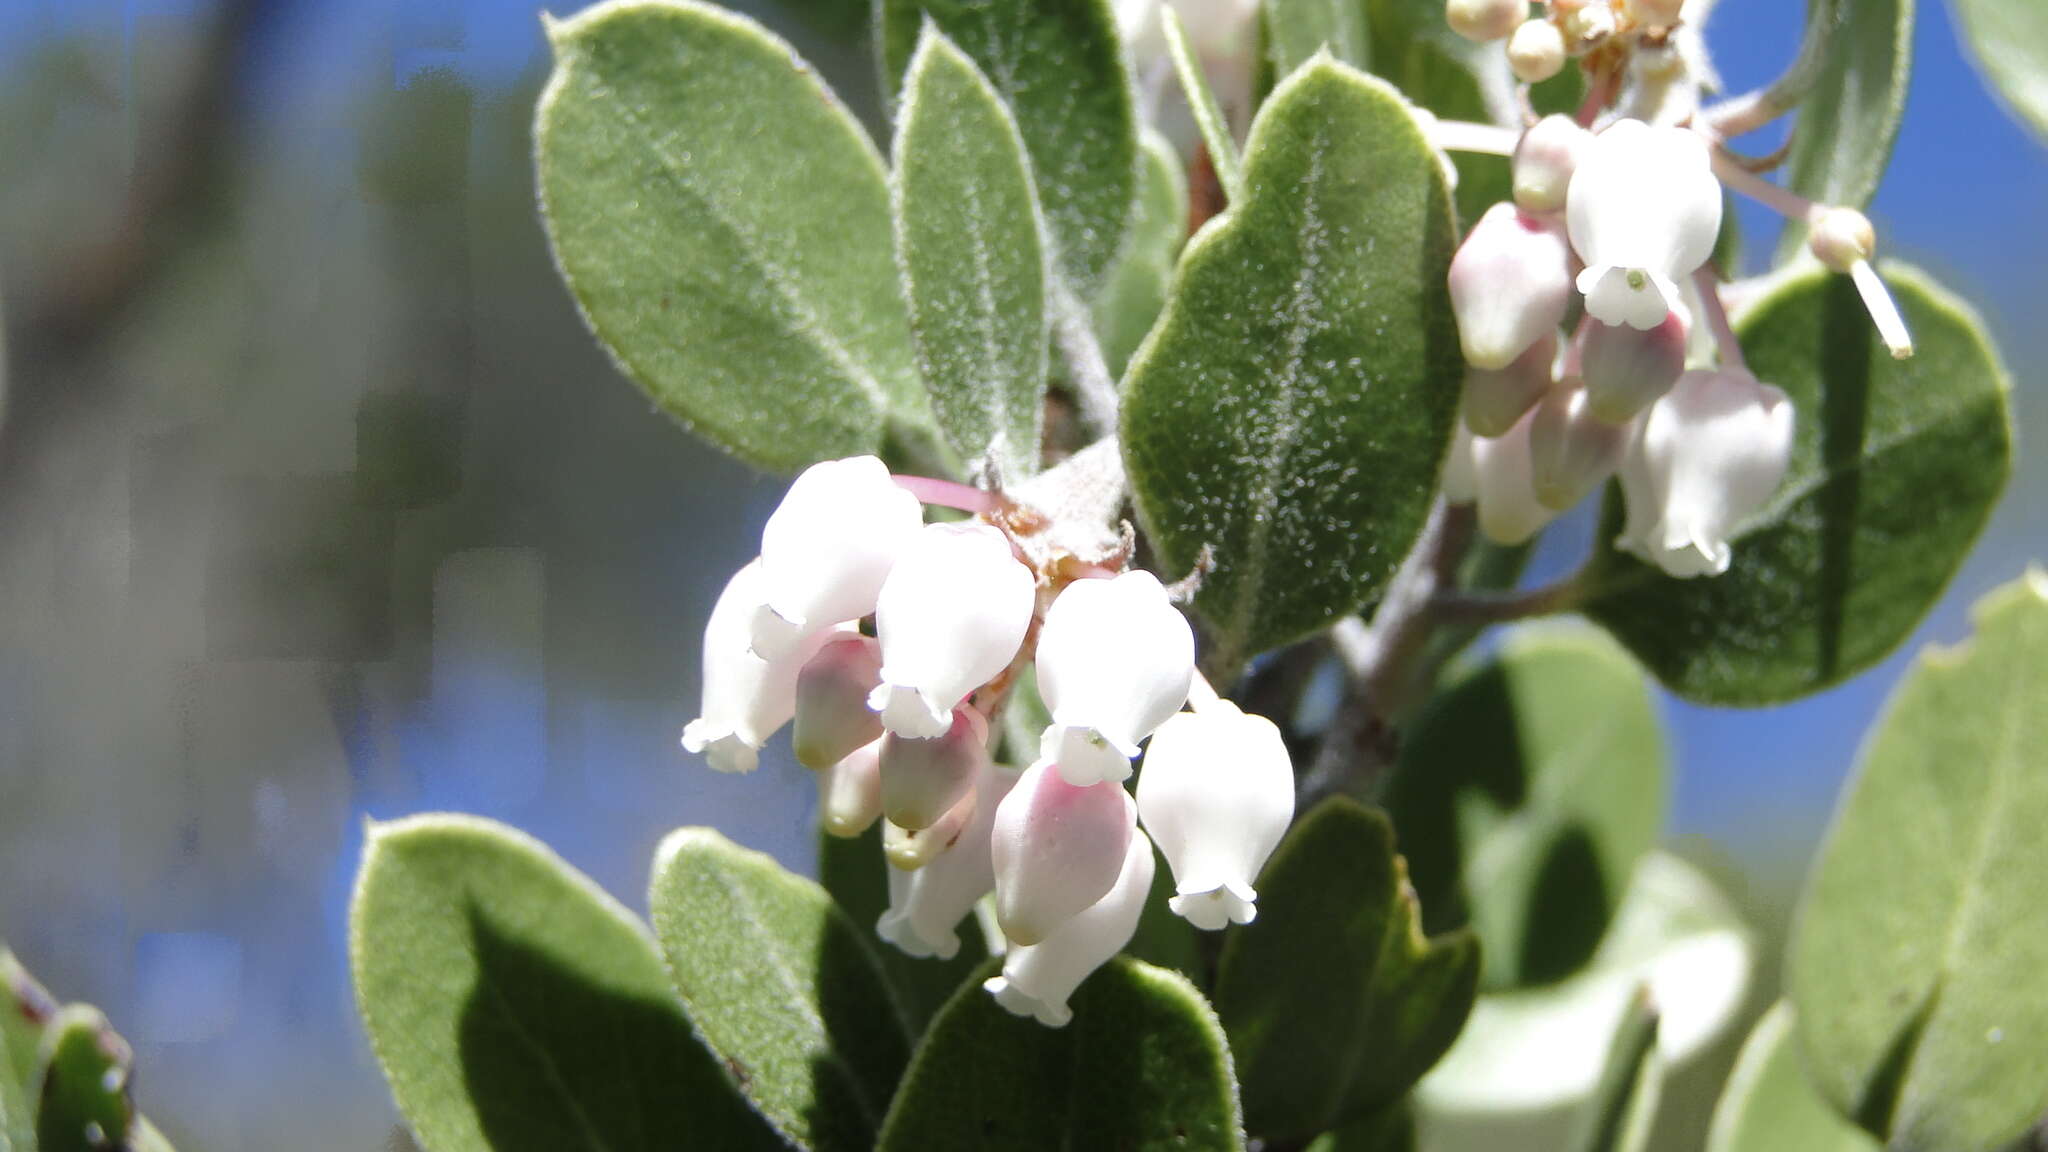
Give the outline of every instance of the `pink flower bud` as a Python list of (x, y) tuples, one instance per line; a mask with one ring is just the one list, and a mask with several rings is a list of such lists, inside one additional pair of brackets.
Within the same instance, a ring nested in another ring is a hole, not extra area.
[(1121, 786), (1110, 781), (1077, 788), (1047, 763), (1028, 769), (997, 811), (991, 841), (996, 880), (996, 911), (1004, 933), (1016, 944), (1034, 944), (1108, 892), (1116, 879), (1135, 821), (1135, 805)]
[(1536, 498), (1530, 444), (1530, 430), (1534, 412), (1523, 417), (1506, 435), (1498, 438), (1473, 437), (1471, 448), (1472, 473), (1480, 531), (1495, 543), (1512, 546), (1526, 542), (1550, 522), (1556, 514)]
[(883, 847), (885, 856), (893, 866), (906, 871), (918, 871), (955, 844), (971, 823), (977, 811), (977, 796), (970, 790), (932, 824), (924, 829), (907, 829), (888, 821), (883, 822)]
[(1467, 367), (1462, 399), (1462, 413), (1465, 425), (1478, 435), (1499, 436), (1508, 431), (1549, 389), (1553, 379), (1558, 339), (1554, 332), (1546, 334), (1506, 368), (1495, 370)]
[(1004, 1009), (1015, 1015), (1033, 1017), (1046, 1027), (1064, 1027), (1073, 1017), (1068, 1001), (1082, 982), (1130, 942), (1140, 919), (1156, 871), (1151, 844), (1142, 832), (1131, 831), (1118, 874), (1109, 892), (1060, 926), (1041, 943), (1011, 948), (1006, 954), (1002, 973), (985, 981), (983, 986)]
[(763, 604), (751, 622), (751, 644), (756, 653), (771, 659), (791, 654), (803, 638), (833, 624), (855, 620), (874, 611), (878, 594), (899, 551), (907, 545), (923, 521), (919, 500), (893, 482), (885, 465), (875, 456), (862, 456), (816, 464), (798, 476), (762, 532)]
[(1551, 510), (1562, 512), (1574, 506), (1616, 471), (1634, 429), (1628, 424), (1611, 424), (1595, 417), (1589, 410), (1586, 389), (1576, 386), (1562, 386), (1549, 392), (1534, 410), (1528, 432), (1533, 488), (1538, 501)]
[(1704, 139), (1689, 129), (1670, 126), (1651, 127), (1638, 120), (1622, 119), (1598, 134), (1579, 159), (1567, 197), (1570, 239), (1586, 266), (1577, 279), (1588, 313), (1604, 324), (1627, 324), (1646, 330), (1659, 326), (1670, 312), (1687, 313), (1677, 284), (1707, 261), (1719, 232), (1723, 198)]
[(811, 769), (822, 769), (837, 763), (855, 749), (879, 739), (882, 731), (879, 720), (867, 705), (867, 696), (879, 681), (879, 646), (872, 638), (849, 632), (836, 635), (805, 664), (797, 680), (792, 744), (798, 762)]
[(1287, 829), (1293, 815), (1295, 783), (1291, 760), (1279, 730), (1264, 717), (1244, 713), (1226, 701), (1202, 711), (1177, 714), (1153, 736), (1139, 779), (1137, 800), (1140, 816), (1173, 870), (1177, 893), (1169, 903), (1172, 910), (1200, 929), (1217, 930), (1232, 922), (1249, 924), (1256, 914), (1255, 878)]
[(1531, 213), (1552, 213), (1565, 210), (1569, 187), (1580, 157), (1594, 135), (1568, 115), (1553, 114), (1542, 119), (1524, 133), (1513, 158), (1513, 197), (1518, 206)]
[(977, 710), (970, 707), (955, 708), (953, 721), (946, 734), (930, 739), (908, 739), (892, 733), (882, 737), (881, 754), (882, 805), (884, 813), (893, 824), (911, 831), (931, 828), (970, 791), (981, 767), (989, 761), (986, 721)]
[(951, 712), (972, 692), (1007, 668), (1022, 644), (1035, 610), (1036, 586), (1032, 572), (1015, 558), (1007, 538), (997, 528), (981, 523), (944, 523), (925, 526), (906, 547), (883, 587), (875, 613), (882, 654), (881, 683), (868, 700), (889, 732), (920, 739), (942, 735), (952, 723)]
[(1040, 761), (1055, 763), (1068, 782), (1077, 785), (1126, 780), (1140, 743), (1186, 703), (1194, 669), (1193, 631), (1153, 574), (1131, 570), (1113, 578), (1078, 580), (1061, 592), (1045, 615), (1036, 653), (1037, 686), (1053, 720), (1042, 736)]
[(744, 566), (729, 580), (707, 620), (702, 651), (703, 711), (683, 730), (682, 745), (693, 754), (705, 754), (713, 769), (734, 774), (752, 771), (758, 763), (758, 750), (794, 714), (797, 676), (806, 661), (837, 630), (826, 630), (809, 637), (782, 659), (765, 661), (750, 649), (749, 627), (766, 589), (758, 559)]
[(950, 846), (935, 854), (913, 873), (890, 866), (890, 906), (877, 923), (877, 934), (911, 956), (951, 958), (958, 950), (957, 925), (995, 885), (989, 833), (1001, 803), (1019, 777), (1015, 772), (988, 762), (979, 771), (971, 800), (973, 817), (964, 824)]
[(1464, 354), (1470, 364), (1485, 369), (1503, 369), (1563, 321), (1572, 290), (1569, 243), (1559, 222), (1522, 212), (1505, 201), (1486, 211), (1455, 254), (1449, 272), (1449, 287)]
[(1761, 510), (1784, 479), (1794, 442), (1794, 411), (1784, 393), (1738, 368), (1687, 371), (1670, 393), (1651, 407), (1635, 449), (1641, 459), (1624, 471), (1624, 495), (1629, 504), (1629, 529), (1616, 544), (1679, 578), (1725, 573), (1732, 559), (1731, 538), (1745, 519)]
[(881, 785), (879, 771), (880, 741), (875, 741), (854, 750), (839, 761), (817, 774), (820, 793), (820, 819), (824, 831), (836, 837), (851, 838), (861, 835), (879, 817), (881, 809)]
[(1687, 326), (1676, 313), (1668, 313), (1663, 323), (1646, 331), (1627, 325), (1609, 325), (1592, 321), (1583, 326), (1578, 347), (1589, 408), (1594, 417), (1615, 424), (1626, 423), (1670, 390), (1684, 370), (1687, 351)]

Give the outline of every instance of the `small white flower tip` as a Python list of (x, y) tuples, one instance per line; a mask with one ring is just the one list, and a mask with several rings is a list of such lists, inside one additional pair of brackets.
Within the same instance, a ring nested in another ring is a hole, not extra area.
[(1643, 268), (1626, 268), (1612, 265), (1588, 266), (1577, 277), (1577, 287), (1586, 296), (1586, 311), (1602, 324), (1626, 325), (1641, 331), (1655, 330), (1670, 314), (1687, 315), (1687, 309), (1677, 285), (1669, 276)]
[(1072, 1010), (1065, 1001), (1047, 1002), (1031, 996), (1001, 974), (984, 980), (983, 986), (1005, 1010), (1015, 1016), (1036, 1019), (1041, 1025), (1051, 1028), (1063, 1028), (1072, 1020)]
[(747, 774), (758, 767), (758, 749), (732, 731), (701, 718), (686, 725), (681, 738), (682, 746), (691, 753), (704, 755), (712, 770), (727, 774)]
[(1189, 922), (1191, 926), (1204, 931), (1220, 931), (1232, 924), (1250, 924), (1256, 917), (1255, 893), (1250, 896), (1241, 895), (1230, 886), (1221, 886), (1204, 891), (1179, 893), (1169, 898), (1169, 909)]
[(1120, 784), (1132, 776), (1131, 759), (1140, 752), (1135, 745), (1119, 746), (1095, 729), (1052, 724), (1042, 734), (1040, 758), (1033, 765), (1046, 764), (1054, 765), (1065, 780), (1076, 787), (1084, 787), (1103, 782)]
[(879, 740), (856, 749), (834, 764), (817, 774), (821, 826), (826, 833), (841, 838), (853, 838), (861, 835), (879, 818), (881, 807), (881, 789), (879, 771)]
[(906, 911), (889, 910), (883, 913), (877, 921), (876, 931), (881, 938), (911, 957), (950, 960), (957, 954), (960, 944), (957, 932), (950, 929), (927, 936), (919, 930), (914, 918)]
[(868, 698), (869, 708), (880, 715), (882, 725), (889, 733), (909, 739), (932, 739), (944, 734), (950, 724), (950, 710), (939, 706), (920, 689), (897, 684), (883, 683), (872, 690)]

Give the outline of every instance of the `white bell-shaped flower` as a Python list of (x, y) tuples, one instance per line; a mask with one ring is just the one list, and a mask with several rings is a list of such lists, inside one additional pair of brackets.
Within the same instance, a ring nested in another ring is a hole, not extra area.
[(1093, 904), (1073, 917), (1038, 944), (1013, 947), (1006, 953), (1002, 973), (985, 981), (983, 986), (1003, 1008), (1015, 1015), (1033, 1017), (1046, 1027), (1064, 1027), (1073, 1017), (1067, 1001), (1089, 975), (1113, 958), (1129, 943), (1141, 918), (1155, 873), (1152, 845), (1141, 831), (1131, 832), (1120, 871), (1111, 889)]
[(974, 817), (965, 824), (953, 842), (912, 873), (890, 866), (890, 906), (877, 923), (878, 934), (908, 955), (950, 959), (958, 950), (957, 925), (994, 886), (995, 876), (990, 849), (990, 831), (1001, 802), (1019, 778), (1017, 772), (989, 762), (977, 774), (972, 801)]
[(1028, 768), (996, 814), (991, 841), (996, 880), (996, 912), (1006, 937), (1017, 944), (1035, 944), (1050, 935), (1058, 926), (1099, 899), (1114, 884), (1135, 820), (1135, 805), (1120, 784), (1104, 782), (1086, 786), (1073, 786), (1048, 763)]
[(1540, 120), (1526, 131), (1518, 144), (1513, 160), (1513, 196), (1517, 205), (1531, 213), (1550, 213), (1562, 211), (1566, 206), (1569, 187), (1579, 159), (1594, 135), (1569, 115), (1552, 114)]
[(1176, 715), (1154, 735), (1139, 777), (1136, 797), (1141, 820), (1172, 868), (1177, 893), (1170, 901), (1171, 910), (1202, 930), (1218, 930), (1232, 922), (1249, 924), (1256, 914), (1255, 877), (1285, 833), (1294, 812), (1295, 780), (1289, 755), (1278, 728), (1265, 717), (1244, 713), (1225, 700), (1201, 711)]
[(1080, 785), (1127, 780), (1140, 743), (1186, 703), (1194, 671), (1194, 642), (1191, 628), (1154, 575), (1133, 570), (1109, 579), (1084, 579), (1069, 584), (1048, 608), (1039, 634), (1036, 656), (1037, 686), (1053, 720), (1041, 739), (1040, 762), (1054, 762), (1069, 783)]
[(704, 754), (713, 769), (729, 773), (750, 772), (758, 765), (758, 750), (794, 715), (797, 678), (807, 659), (838, 631), (831, 628), (811, 637), (782, 659), (768, 662), (750, 649), (750, 623), (765, 597), (765, 583), (759, 559), (742, 567), (727, 583), (707, 620), (702, 651), (702, 710), (684, 729), (681, 742), (692, 754)]
[(1701, 266), (1711, 254), (1721, 222), (1722, 190), (1713, 174), (1707, 143), (1696, 132), (1680, 127), (1654, 127), (1626, 118), (1601, 131), (1580, 155), (1568, 192), (1567, 213), (1571, 242), (1586, 265), (1576, 280), (1589, 312), (1598, 322), (1653, 329), (1672, 312), (1687, 316), (1679, 284)]
[(876, 611), (882, 658), (881, 683), (869, 697), (869, 707), (880, 714), (884, 727), (900, 736), (923, 739), (942, 735), (952, 723), (952, 710), (976, 689), (1006, 669), (1019, 650), (1034, 614), (1036, 591), (1033, 573), (1013, 556), (1008, 539), (995, 527), (978, 523), (945, 523), (924, 526), (905, 548), (882, 589)]
[(818, 463), (799, 475), (763, 528), (761, 560), (765, 582), (764, 602), (751, 622), (751, 644), (757, 653), (772, 660), (789, 654), (808, 636), (834, 624), (855, 620), (875, 610), (878, 594), (897, 557), (922, 524), (922, 507), (916, 497), (894, 483), (883, 461), (872, 455)]
[(811, 769), (825, 769), (857, 749), (878, 739), (883, 733), (878, 719), (867, 705), (867, 697), (879, 681), (880, 647), (874, 639), (849, 631), (834, 634), (803, 667), (797, 679), (792, 745), (797, 762)]
[(1676, 313), (1668, 313), (1663, 322), (1647, 331), (1626, 325), (1585, 324), (1579, 343), (1580, 364), (1590, 412), (1597, 418), (1615, 424), (1627, 423), (1671, 389), (1685, 369), (1688, 337), (1687, 328)]
[(1563, 226), (1555, 218), (1525, 212), (1504, 201), (1487, 210), (1454, 255), (1447, 280), (1465, 357), (1475, 367), (1498, 370), (1507, 367), (1546, 334), (1554, 332), (1563, 321), (1572, 291), (1571, 252)]
[(1471, 480), (1480, 530), (1489, 540), (1502, 545), (1516, 545), (1528, 541), (1557, 515), (1536, 497), (1529, 435), (1534, 415), (1533, 411), (1515, 424), (1507, 434), (1497, 438), (1473, 437), (1470, 446)]
[(1784, 393), (1741, 369), (1725, 367), (1687, 371), (1670, 393), (1651, 407), (1635, 450), (1640, 458), (1624, 472), (1624, 495), (1629, 504), (1629, 523), (1617, 546), (1633, 551), (1677, 578), (1725, 573), (1732, 557), (1729, 538), (1744, 519), (1761, 509), (1778, 488), (1788, 468), (1794, 441), (1794, 408)]
[(891, 733), (882, 737), (881, 752), (882, 803), (884, 814), (894, 824), (910, 832), (931, 828), (972, 789), (980, 770), (989, 761), (987, 723), (980, 713), (971, 707), (955, 708), (951, 725), (945, 734), (931, 739), (910, 739)]
[(1546, 394), (1553, 381), (1557, 344), (1555, 332), (1546, 334), (1506, 368), (1495, 370), (1467, 366), (1460, 409), (1464, 423), (1474, 433), (1487, 436), (1503, 435)]
[(1565, 511), (1576, 505), (1615, 472), (1632, 438), (1631, 425), (1610, 423), (1598, 418), (1590, 411), (1587, 390), (1572, 380), (1548, 392), (1531, 414), (1529, 433), (1532, 484), (1537, 500), (1553, 511)]
[(879, 770), (880, 741), (875, 741), (857, 748), (836, 763), (818, 773), (820, 820), (824, 831), (836, 837), (853, 838), (865, 832), (881, 814), (881, 788)]

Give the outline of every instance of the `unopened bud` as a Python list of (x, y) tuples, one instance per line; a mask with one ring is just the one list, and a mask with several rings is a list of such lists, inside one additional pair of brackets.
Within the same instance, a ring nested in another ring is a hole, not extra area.
[(1506, 435), (1498, 438), (1473, 437), (1471, 446), (1472, 468), (1479, 526), (1483, 534), (1494, 543), (1511, 546), (1526, 542), (1556, 517), (1554, 512), (1535, 497), (1529, 435), (1534, 413), (1524, 416)]
[(1052, 720), (1041, 741), (1040, 759), (1056, 764), (1068, 782), (1078, 785), (1127, 779), (1139, 744), (1186, 703), (1194, 670), (1193, 632), (1156, 577), (1145, 571), (1129, 571), (1113, 578), (1077, 580), (1061, 592), (1045, 615), (1036, 650), (1037, 685)]
[(1586, 389), (1571, 382), (1548, 393), (1533, 411), (1529, 433), (1532, 484), (1537, 499), (1549, 509), (1560, 512), (1570, 509), (1616, 471), (1634, 428), (1626, 424), (1612, 424), (1594, 417), (1588, 407)]
[(890, 906), (877, 923), (877, 934), (911, 956), (950, 958), (958, 951), (957, 925), (995, 885), (990, 852), (990, 829), (1001, 801), (1017, 779), (1017, 774), (996, 764), (985, 765), (976, 778), (971, 819), (964, 824), (951, 847), (934, 855), (913, 873), (889, 866)]
[(1501, 39), (1510, 35), (1528, 14), (1527, 0), (1447, 0), (1446, 18), (1453, 30), (1466, 39), (1482, 43)]
[(1256, 914), (1255, 877), (1284, 835), (1293, 815), (1295, 781), (1290, 757), (1280, 732), (1272, 722), (1223, 702), (1200, 711), (1177, 714), (1153, 736), (1138, 783), (1138, 807), (1145, 827), (1169, 861), (1177, 886), (1169, 908), (1198, 928), (1218, 931), (1231, 923), (1250, 923)]
[(1002, 803), (991, 832), (991, 852), (996, 875), (996, 910), (1005, 935), (1016, 944), (1035, 944), (1107, 893), (1116, 880), (1135, 821), (1135, 805), (1120, 784), (1105, 782), (1076, 788), (1048, 763), (1029, 768)]
[(1593, 138), (1593, 133), (1566, 114), (1553, 114), (1542, 119), (1524, 133), (1513, 158), (1513, 196), (1517, 205), (1531, 213), (1561, 212), (1566, 206), (1569, 188), (1581, 153)]
[(1448, 284), (1465, 357), (1471, 365), (1485, 369), (1504, 369), (1545, 334), (1556, 329), (1564, 317), (1572, 289), (1569, 242), (1559, 221), (1526, 213), (1505, 202), (1490, 207), (1459, 248), (1450, 265)]
[(952, 711), (973, 691), (1003, 671), (1019, 651), (1035, 610), (1036, 591), (1033, 573), (1014, 557), (1007, 537), (990, 525), (974, 523), (930, 524), (918, 532), (895, 564), (877, 600), (877, 630), (882, 650), (881, 685), (870, 695), (869, 706), (881, 715), (883, 727), (899, 735), (920, 739), (941, 736), (952, 723)]
[(1073, 1016), (1067, 1001), (1083, 981), (1125, 947), (1135, 934), (1155, 873), (1152, 845), (1142, 832), (1132, 831), (1117, 878), (1110, 890), (1089, 907), (1072, 917), (1039, 944), (1014, 947), (1005, 955), (1002, 973), (985, 981), (983, 986), (1005, 1010), (1019, 1016), (1031, 1016), (1047, 1027), (1063, 1027)]
[(881, 808), (881, 788), (878, 768), (879, 741), (858, 748), (817, 775), (820, 792), (821, 825), (828, 834), (844, 839), (860, 836), (879, 817)]
[(797, 760), (806, 767), (820, 771), (838, 762), (854, 750), (881, 737), (880, 721), (867, 705), (867, 697), (879, 681), (879, 647), (872, 638), (848, 632), (829, 641), (804, 666), (797, 680), (792, 745)]
[(1468, 367), (1463, 388), (1462, 413), (1465, 425), (1478, 435), (1497, 436), (1505, 434), (1549, 389), (1553, 379), (1557, 342), (1556, 333), (1552, 332), (1541, 338), (1505, 369), (1493, 370)]
[(1540, 83), (1557, 75), (1568, 59), (1567, 47), (1562, 33), (1552, 21), (1542, 18), (1527, 20), (1514, 31), (1507, 48), (1507, 57), (1513, 74), (1524, 83)]
[(1653, 28), (1664, 28), (1679, 24), (1685, 0), (1626, 0), (1626, 7), (1631, 18), (1640, 25)]
[(969, 792), (982, 766), (988, 761), (986, 720), (972, 707), (955, 708), (953, 723), (945, 734), (931, 739), (908, 739), (892, 733), (882, 737), (881, 754), (882, 805), (884, 813), (892, 823), (910, 831), (933, 827)]
[(1674, 313), (1668, 313), (1663, 323), (1649, 330), (1589, 321), (1582, 330), (1578, 348), (1589, 409), (1594, 417), (1614, 424), (1626, 423), (1671, 389), (1685, 369), (1687, 345), (1686, 324)]
[(904, 871), (918, 871), (955, 846), (969, 827), (977, 810), (977, 797), (970, 790), (932, 825), (924, 829), (907, 829), (885, 820), (883, 827), (883, 847), (885, 857), (892, 866)]
[(1848, 273), (1857, 262), (1870, 260), (1875, 255), (1876, 239), (1873, 226), (1864, 214), (1851, 208), (1835, 206), (1817, 206), (1809, 217), (1809, 249), (1824, 266), (1837, 273)]
[(752, 623), (752, 647), (762, 657), (775, 660), (793, 653), (804, 638), (834, 624), (855, 620), (875, 610), (877, 596), (898, 554), (920, 528), (923, 510), (915, 497), (894, 483), (885, 465), (875, 456), (863, 456), (819, 463), (799, 475), (763, 528), (761, 561), (765, 600)]

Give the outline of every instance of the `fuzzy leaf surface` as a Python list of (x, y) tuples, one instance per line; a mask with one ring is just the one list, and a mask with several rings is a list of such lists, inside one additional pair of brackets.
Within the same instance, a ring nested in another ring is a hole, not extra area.
[(746, 18), (686, 0), (611, 0), (549, 28), (557, 62), (534, 125), (541, 209), (560, 270), (592, 330), (624, 370), (659, 406), (703, 436), (759, 467), (791, 472), (818, 460), (875, 451), (888, 420), (927, 423), (892, 251), (888, 194), (882, 160), (860, 126), (789, 46)]
[(1165, 572), (1186, 573), (1207, 545), (1215, 557), (1194, 604), (1209, 625), (1210, 659), (1222, 668), (1321, 628), (1376, 597), (1423, 523), (1449, 436), (1463, 368), (1444, 281), (1454, 240), (1444, 174), (1405, 102), (1383, 83), (1325, 57), (1291, 75), (1262, 108), (1246, 150), (1245, 197), (1205, 226), (1184, 252), (1165, 314), (1126, 374), (1122, 443), (1138, 511)]
[(710, 828), (684, 828), (670, 835), (657, 854), (650, 894), (653, 924), (677, 992), (710, 1048), (725, 1062), (757, 1109), (793, 1144), (817, 1150), (870, 1149), (908, 1055), (905, 1024), (867, 940), (818, 884), (785, 871), (767, 855), (738, 847)]
[[(1813, 83), (1799, 106), (1781, 179), (1794, 190), (1818, 202), (1861, 208), (1868, 204), (1887, 165), (1903, 114), (1911, 70), (1916, 0), (1809, 0), (1808, 36), (1821, 26), (1834, 28)], [(1781, 259), (1795, 252), (1806, 236), (1803, 223), (1788, 222), (1780, 248)]]
[(1794, 1031), (1795, 1013), (1789, 1001), (1780, 1001), (1756, 1024), (1745, 1044), (1715, 1109), (1705, 1152), (1877, 1152), (1881, 1146), (1875, 1139), (1841, 1117), (1821, 1098), (1802, 1065)]
[[(2006, 483), (2011, 464), (2009, 380), (1976, 316), (1918, 272), (1893, 265), (1885, 276), (1914, 335), (1918, 353), (1903, 362), (1888, 357), (1848, 279), (1815, 271), (1788, 276), (1745, 311), (1737, 324), (1748, 364), (1757, 377), (1786, 391), (1796, 407), (1795, 445), (1787, 476), (1772, 499), (1735, 532), (1731, 569), (1720, 577), (1675, 580), (1607, 545), (1591, 581), (1586, 613), (1611, 631), (1667, 688), (1692, 702), (1760, 707), (1795, 699), (1848, 679), (1883, 659), (1908, 637), (1940, 595), (1978, 536)], [(1618, 488), (1611, 486), (1601, 535), (1611, 540), (1622, 521)]]
[(1894, 1147), (1989, 1151), (2007, 1146), (2048, 1112), (2048, 1001), (2036, 993), (2048, 964), (2048, 929), (2040, 915), (2040, 893), (2048, 888), (2048, 859), (2040, 852), (2040, 830), (2048, 825), (2048, 575), (2037, 568), (1979, 601), (1973, 638), (1961, 647), (1927, 649), (1897, 690), (1868, 742), (1809, 879), (1789, 956), (1788, 981), (1808, 1070), (1835, 1108)]
[(1187, 180), (1172, 144), (1156, 132), (1148, 130), (1143, 140), (1137, 204), (1129, 242), (1094, 304), (1094, 318), (1106, 364), (1118, 379), (1162, 312), (1179, 253), (1187, 237), (1189, 210)]

